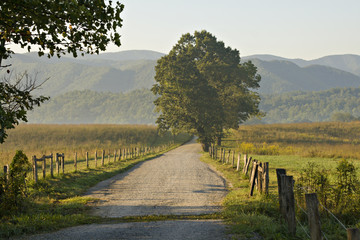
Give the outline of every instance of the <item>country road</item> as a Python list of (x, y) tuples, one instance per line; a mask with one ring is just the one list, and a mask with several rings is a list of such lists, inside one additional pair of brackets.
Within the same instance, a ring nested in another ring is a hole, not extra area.
[[(100, 199), (98, 203), (93, 207), (92, 214), (103, 217), (114, 218), (129, 216), (168, 215), (197, 215), (217, 212), (221, 211), (221, 202), (227, 193), (225, 180), (204, 163), (199, 160), (201, 148), (199, 143), (192, 141), (176, 149), (170, 151), (157, 158), (139, 164), (130, 170), (100, 183), (88, 191), (85, 195)], [(220, 220), (183, 220), (181, 221), (161, 221), (141, 223), (95, 224), (64, 229), (54, 233), (37, 235), (30, 239), (100, 239), (230, 239), (225, 233), (225, 226)]]

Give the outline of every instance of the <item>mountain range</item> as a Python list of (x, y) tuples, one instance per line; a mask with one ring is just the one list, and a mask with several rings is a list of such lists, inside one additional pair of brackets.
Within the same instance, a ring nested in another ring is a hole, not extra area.
[[(16, 54), (4, 64), (12, 64), (10, 70), (20, 73), (26, 70), (30, 74), (37, 75), (39, 81), (49, 78), (38, 93), (50, 96), (54, 96), (75, 90), (90, 90), (102, 92), (126, 92), (143, 88), (150, 88), (155, 83), (154, 79), (155, 73), (154, 69), (156, 62), (163, 54), (155, 51), (139, 50), (110, 53), (74, 58), (70, 57), (53, 58), (39, 57), (34, 53)], [(309, 61), (298, 59), (288, 59), (271, 55), (254, 55), (242, 58), (242, 62), (250, 60), (258, 67), (258, 72), (262, 77), (259, 93), (264, 94), (282, 93), (292, 91), (314, 91), (327, 90), (336, 87), (360, 87), (360, 56), (354, 55), (333, 55)]]
[[(149, 90), (154, 83), (155, 72), (154, 68), (158, 59), (165, 54), (157, 52), (144, 50), (114, 52), (75, 58), (69, 57), (54, 58), (38, 57), (36, 53), (16, 54), (4, 64), (13, 64), (10, 68), (12, 75), (26, 71), (40, 81), (49, 78), (36, 93), (51, 96), (51, 100), (29, 114), (29, 122), (58, 123), (144, 123), (153, 124), (156, 118), (153, 102), (154, 98)], [(300, 59), (289, 59), (271, 55), (254, 55), (241, 58), (242, 62), (250, 60), (256, 65), (262, 78), (258, 91), (263, 99), (259, 107), (269, 114), (262, 120), (265, 122), (328, 121), (332, 113), (346, 111), (359, 116), (360, 112), (356, 107), (355, 94), (351, 91), (346, 89), (358, 89), (360, 85), (360, 55), (334, 55), (308, 61)], [(348, 104), (346, 108), (338, 107), (340, 100), (344, 101), (351, 100), (352, 104)], [(2, 70), (0, 78), (10, 76)], [(332, 107), (323, 112), (327, 104), (331, 104)], [(326, 101), (321, 106), (316, 102), (322, 102), (326, 95)], [(336, 88), (346, 90), (332, 91)], [(344, 91), (348, 95), (343, 95)], [(294, 114), (298, 112), (303, 114)], [(306, 110), (302, 109), (307, 106)]]

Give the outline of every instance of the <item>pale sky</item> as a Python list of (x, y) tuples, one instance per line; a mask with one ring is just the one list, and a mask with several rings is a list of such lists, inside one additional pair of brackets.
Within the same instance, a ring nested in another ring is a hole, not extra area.
[(216, 0), (118, 0), (124, 4), (125, 8), (121, 16), (123, 20), (123, 26), (120, 30), (122, 47), (109, 46), (108, 52), (128, 50), (153, 50), (167, 54), (180, 38), (182, 34), (192, 33), (196, 30), (207, 30), (228, 46), (239, 50), (241, 57), (256, 54), (270, 54), (288, 58), (300, 58), (308, 60), (314, 59), (329, 55), (340, 54), (355, 54), (360, 55), (360, 0)]
[(122, 17), (124, 21), (120, 32), (122, 36), (122, 46), (117, 49), (111, 47), (108, 51), (135, 50), (151, 50), (168, 53), (183, 33), (192, 33), (196, 30), (207, 30), (228, 46), (239, 50), (241, 57), (256, 54), (271, 54), (288, 58), (301, 58), (309, 60), (335, 54), (355, 54), (360, 55), (360, 0), (237, 0), (151, 0), (121, 0), (125, 7)]

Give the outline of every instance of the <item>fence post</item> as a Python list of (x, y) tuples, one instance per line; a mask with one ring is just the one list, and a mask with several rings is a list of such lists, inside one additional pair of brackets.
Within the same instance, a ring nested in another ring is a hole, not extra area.
[(250, 183), (250, 194), (248, 195), (253, 196), (254, 187), (255, 185), (255, 181), (258, 171), (257, 172), (258, 166), (257, 162), (255, 159), (253, 162), (253, 166), (251, 174)]
[(286, 169), (276, 169), (276, 171), (278, 187), (279, 201), (280, 210), (281, 212), (283, 208), (282, 197), (282, 190), (281, 175), (286, 175)]
[(358, 228), (350, 228), (348, 229), (347, 230), (347, 239), (350, 240), (360, 240), (360, 232)]
[(250, 158), (246, 158), (246, 166), (244, 168), (244, 174), (247, 175), (249, 168), (252, 158), (253, 157), (248, 157)]
[(117, 152), (117, 150), (114, 150), (114, 162), (116, 162)]
[(62, 164), (61, 163), (62, 167), (62, 172), (64, 175), (65, 170), (64, 172), (65, 168), (64, 170), (65, 166), (65, 162), (64, 158), (65, 160), (64, 153), (61, 154), (61, 158)]
[(228, 165), (230, 162), (230, 160), (231, 150), (228, 151), (228, 156), (226, 162)]
[(88, 156), (88, 152), (86, 152), (86, 168), (89, 168)]
[(269, 184), (269, 162), (264, 162), (263, 165), (263, 191), (266, 195), (268, 194)]
[(282, 211), (288, 224), (288, 228), (291, 235), (295, 236), (296, 232), (296, 228), (295, 209), (295, 201), (293, 189), (294, 182), (293, 180), (293, 176), (281, 175), (282, 189), (283, 206), (283, 210)]
[(37, 183), (38, 179), (37, 170), (37, 165), (36, 156), (33, 156), (33, 174), (35, 183)]
[(108, 163), (110, 163), (110, 150), (108, 150)]
[(46, 157), (47, 156), (43, 155), (42, 160), (43, 164), (42, 167), (43, 175), (43, 179), (45, 179), (46, 173)]
[(305, 194), (306, 204), (308, 215), (308, 219), (310, 231), (310, 235), (312, 240), (318, 240), (322, 239), (321, 229), (319, 213), (318, 209), (318, 205), (319, 205), (316, 193), (312, 193), (308, 194)]
[(102, 151), (102, 156), (101, 165), (104, 166), (104, 162), (105, 150)]
[(55, 160), (56, 164), (57, 173), (58, 177), (60, 173), (60, 163), (58, 157), (59, 159), (59, 155), (60, 154), (56, 153), (56, 162)]
[(50, 172), (51, 178), (55, 177), (53, 175), (53, 153), (51, 153), (50, 158)]
[(76, 173), (77, 170), (77, 152), (75, 152), (74, 161), (74, 167)]
[(239, 171), (240, 169), (240, 161), (241, 155), (239, 152), (238, 155), (237, 166), (236, 171)]

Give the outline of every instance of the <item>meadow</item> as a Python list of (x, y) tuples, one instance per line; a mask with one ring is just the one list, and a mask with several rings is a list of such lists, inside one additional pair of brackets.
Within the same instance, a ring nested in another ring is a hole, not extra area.
[[(269, 172), (270, 178), (268, 195), (262, 195), (256, 192), (253, 197), (249, 197), (249, 176), (235, 171), (231, 165), (215, 161), (205, 154), (202, 160), (217, 168), (226, 178), (230, 182), (229, 187), (230, 191), (224, 201), (224, 208), (223, 217), (231, 226), (231, 231), (237, 238), (255, 238), (257, 233), (266, 239), (308, 239), (309, 230), (307, 226), (307, 217), (298, 206), (305, 208), (303, 201), (304, 193), (300, 188), (303, 183), (302, 178), (311, 176), (315, 179), (316, 187), (326, 187), (326, 192), (317, 191), (320, 201), (326, 206), (348, 227), (360, 227), (360, 202), (359, 181), (354, 181), (356, 185), (354, 190), (350, 193), (345, 194), (340, 200), (343, 204), (336, 205), (334, 198), (334, 193), (339, 193), (339, 167), (344, 159), (355, 167), (355, 172), (358, 180), (360, 176), (360, 151), (359, 146), (360, 122), (341, 123), (337, 122), (317, 123), (271, 124), (265, 125), (241, 125), (238, 130), (231, 130), (223, 140), (221, 147), (229, 150), (233, 150), (242, 155), (243, 160), (244, 153), (261, 162), (269, 162)], [(296, 209), (298, 222), (296, 237), (289, 236), (286, 225), (283, 220), (279, 210), (276, 168), (283, 168), (287, 170), (287, 175), (292, 175), (295, 181)], [(346, 231), (324, 209), (320, 207), (321, 215), (322, 229), (327, 239), (346, 239)], [(325, 193), (327, 198), (325, 203), (323, 199)]]
[[(55, 124), (21, 124), (14, 129), (8, 131), (9, 135), (4, 144), (0, 145), (0, 165), (9, 164), (17, 150), (23, 150), (30, 160), (35, 154), (38, 158), (44, 155), (49, 155), (52, 153), (64, 153), (66, 160), (73, 159), (76, 151), (79, 159), (84, 159), (87, 151), (92, 158), (95, 151), (99, 151), (106, 150), (106, 157), (109, 150), (113, 154), (114, 150), (136, 147), (155, 147), (167, 144), (176, 139), (170, 133), (160, 136), (157, 132), (156, 126), (148, 125), (126, 125), (104, 124), (59, 125)], [(185, 135), (180, 134), (177, 138), (186, 138)]]

